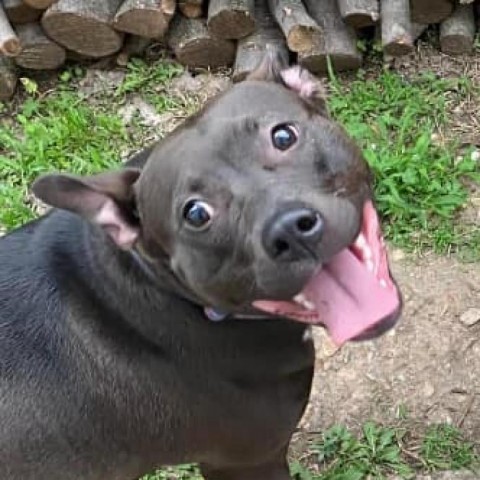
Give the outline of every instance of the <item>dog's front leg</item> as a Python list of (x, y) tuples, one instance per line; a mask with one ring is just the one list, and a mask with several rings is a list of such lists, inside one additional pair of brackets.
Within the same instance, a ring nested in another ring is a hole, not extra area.
[(282, 450), (282, 454), (267, 463), (253, 466), (247, 466), (227, 468), (212, 468), (206, 465), (201, 465), (201, 470), (202, 474), (206, 480), (291, 480), (287, 461), (286, 460), (286, 452)]

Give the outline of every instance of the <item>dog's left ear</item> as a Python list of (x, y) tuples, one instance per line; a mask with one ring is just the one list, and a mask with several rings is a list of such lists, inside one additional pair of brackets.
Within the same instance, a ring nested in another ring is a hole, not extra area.
[(323, 116), (328, 117), (329, 115), (328, 109), (326, 103), (326, 92), (320, 80), (307, 70), (297, 65), (283, 70), (280, 73), (283, 82), (286, 86), (294, 91), (318, 113)]
[(133, 186), (140, 174), (140, 169), (129, 168), (86, 177), (82, 177), (60, 174), (51, 174), (40, 177), (32, 186), (33, 193), (41, 200), (50, 206), (71, 211), (102, 227), (119, 247), (123, 249), (131, 248), (137, 240), (139, 233), (139, 225), (136, 221)]
[(271, 50), (267, 50), (267, 52), (258, 66), (247, 76), (245, 81), (250, 81), (254, 80), (280, 83), (296, 93), (317, 113), (328, 118), (329, 114), (326, 104), (326, 92), (320, 80), (308, 71), (297, 65), (292, 67), (288, 67), (288, 59), (283, 57), (281, 53)]

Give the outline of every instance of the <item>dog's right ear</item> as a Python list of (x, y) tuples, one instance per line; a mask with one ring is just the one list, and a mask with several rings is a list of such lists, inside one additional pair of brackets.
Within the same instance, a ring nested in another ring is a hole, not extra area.
[(85, 177), (81, 177), (62, 174), (51, 174), (43, 176), (34, 182), (32, 189), (33, 193), (41, 200), (50, 206), (75, 212), (93, 223), (100, 225), (120, 248), (125, 249), (131, 248), (135, 243), (139, 234), (139, 225), (135, 222), (133, 186), (140, 174), (140, 169), (129, 168)]

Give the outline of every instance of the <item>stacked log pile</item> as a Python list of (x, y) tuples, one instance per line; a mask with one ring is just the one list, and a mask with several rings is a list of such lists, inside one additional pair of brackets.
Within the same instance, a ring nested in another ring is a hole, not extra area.
[(11, 97), (15, 89), (17, 68), (40, 70), (58, 69), (67, 59), (93, 59), (115, 56), (118, 64), (125, 65), (131, 55), (141, 54), (152, 42), (161, 43), (171, 50), (179, 62), (193, 69), (232, 67), (234, 81), (242, 80), (254, 67), (267, 49), (274, 49), (287, 60), (296, 60), (314, 73), (320, 74), (326, 71), (328, 58), (336, 71), (360, 68), (363, 59), (358, 47), (358, 38), (368, 35), (381, 41), (385, 56), (400, 56), (412, 51), (417, 38), (430, 24), (438, 24), (440, 49), (447, 54), (464, 54), (472, 51), (480, 13), (480, 0), (0, 0), (0, 100)]

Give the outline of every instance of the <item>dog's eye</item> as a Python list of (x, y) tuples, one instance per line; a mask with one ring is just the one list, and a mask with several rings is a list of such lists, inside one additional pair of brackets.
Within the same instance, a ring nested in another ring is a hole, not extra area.
[(291, 125), (285, 124), (280, 124), (273, 128), (272, 133), (272, 140), (274, 147), (282, 151), (286, 150), (295, 144), (297, 140), (297, 134), (295, 129)]
[(210, 205), (203, 201), (196, 199), (188, 200), (183, 209), (183, 216), (187, 223), (192, 227), (196, 229), (201, 229), (207, 227), (210, 223), (212, 219), (213, 215), (213, 209)]

